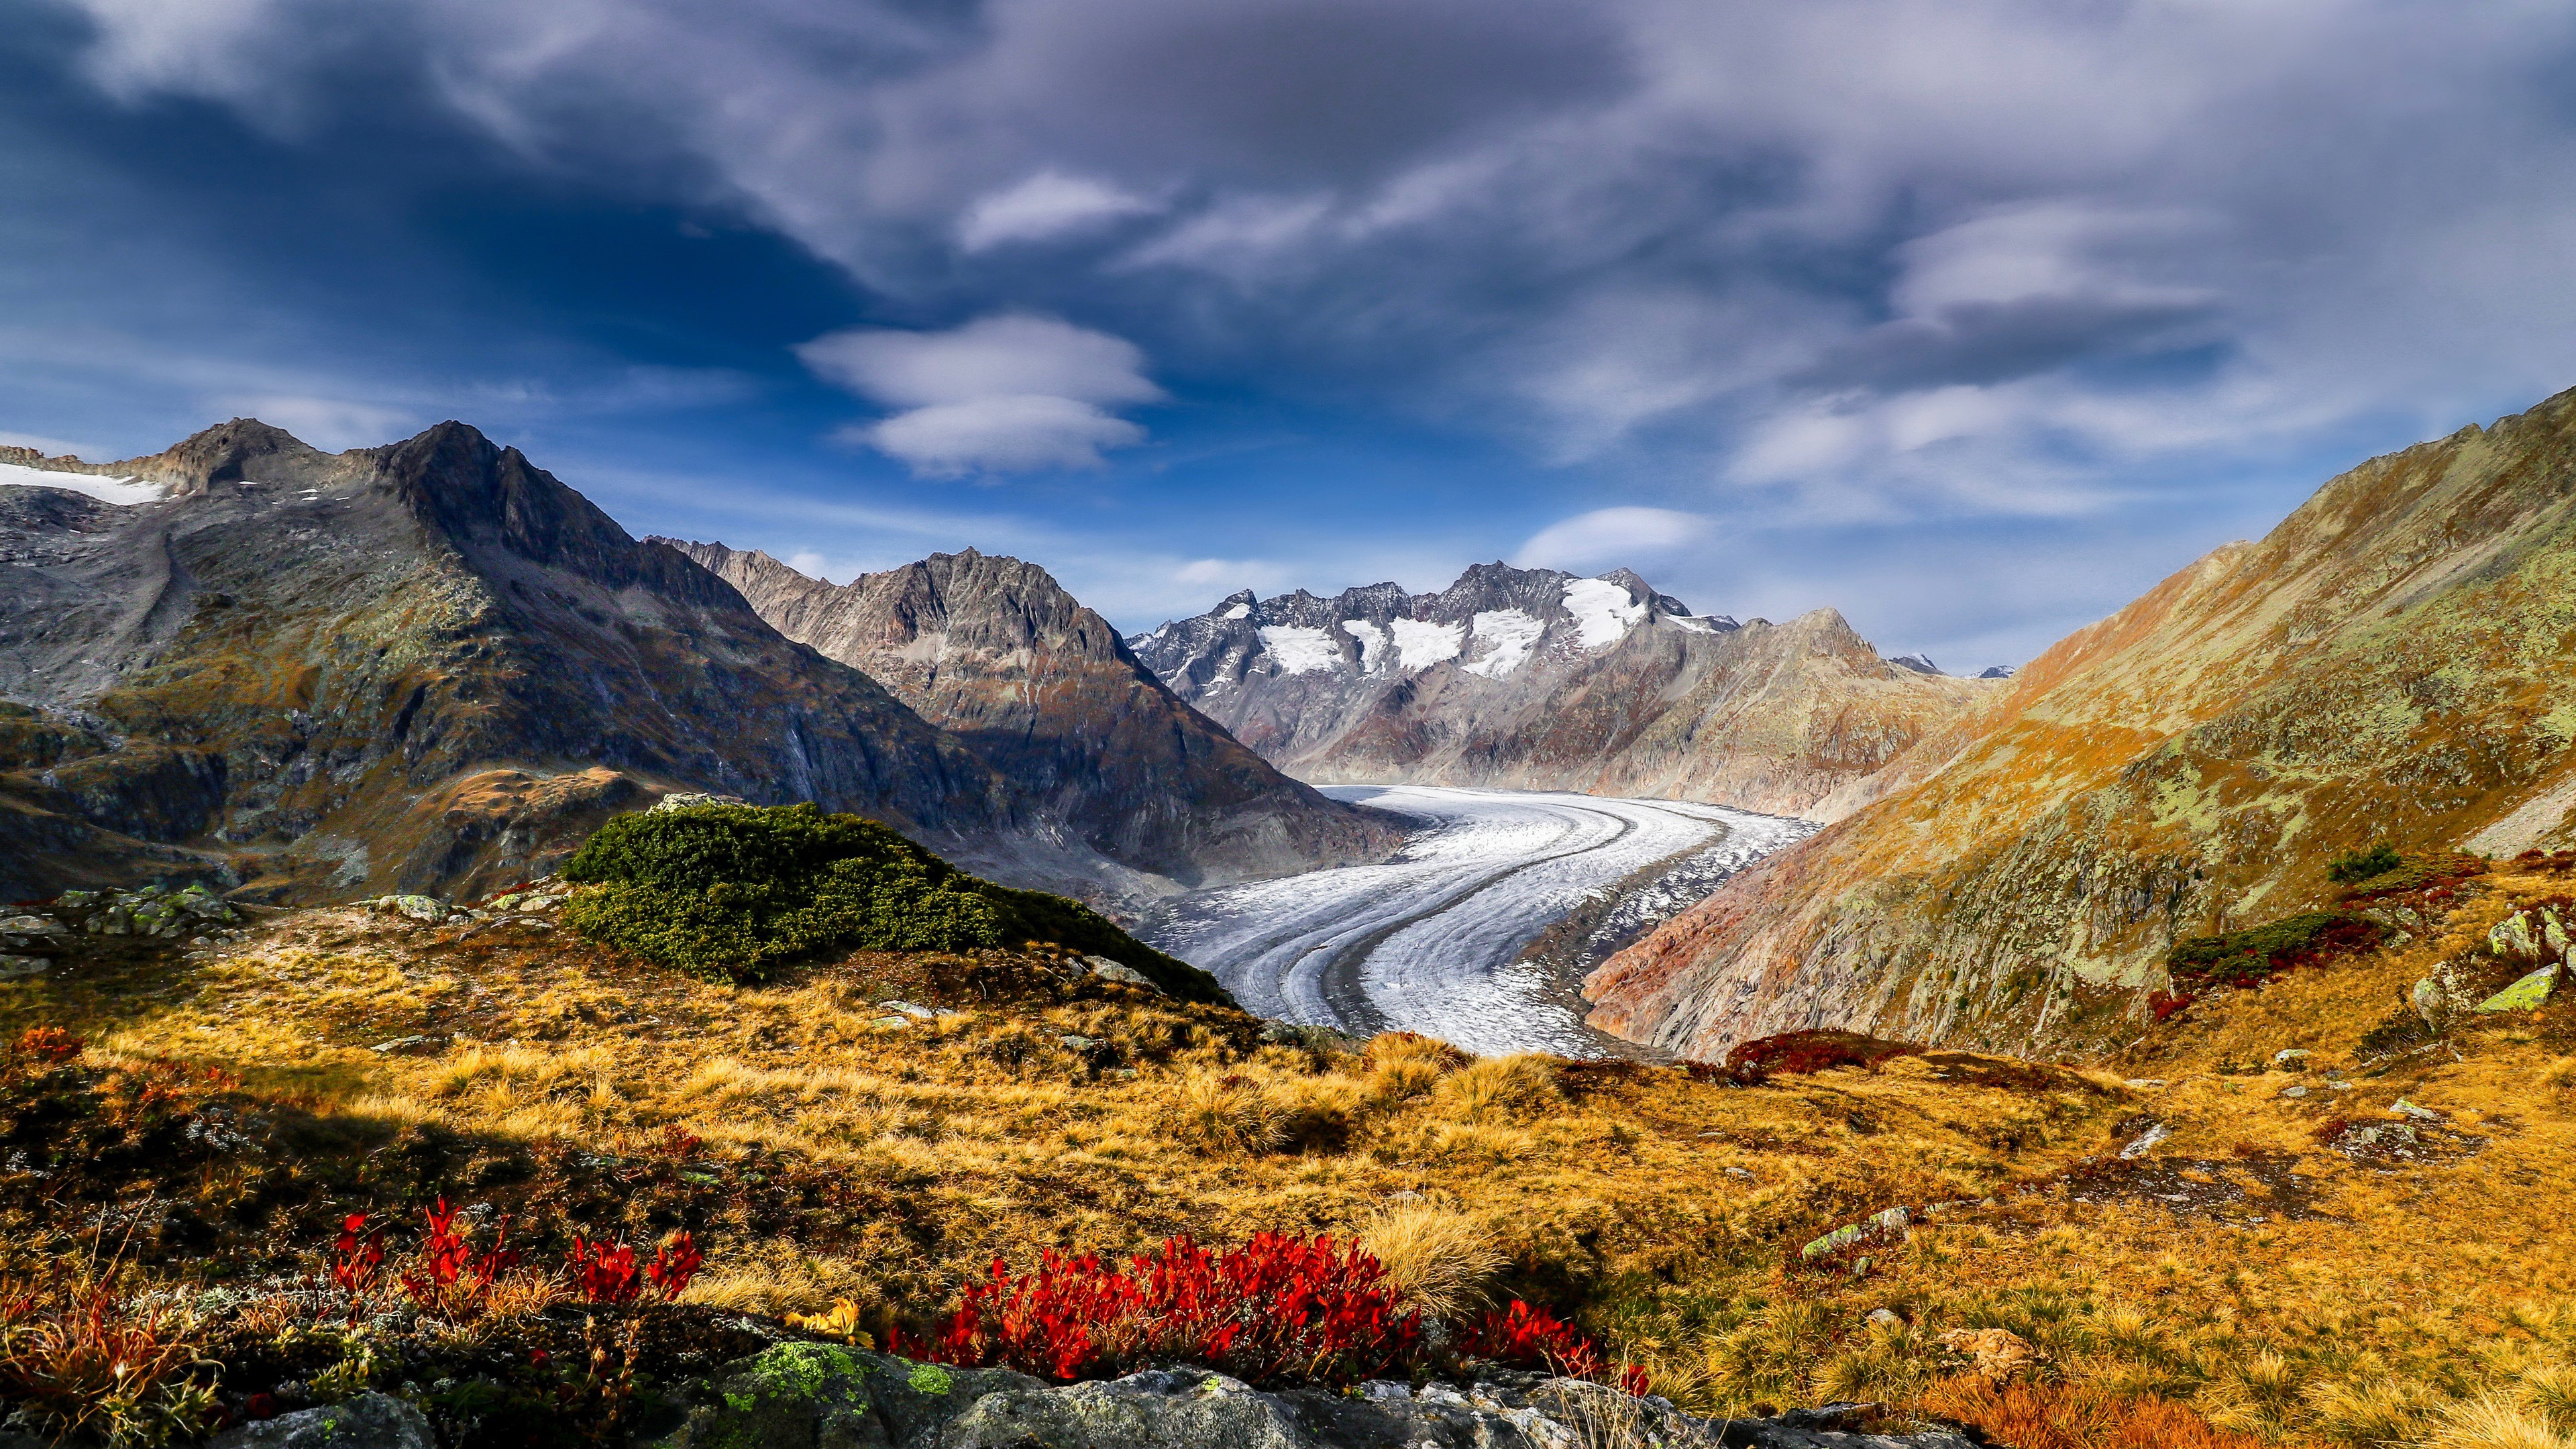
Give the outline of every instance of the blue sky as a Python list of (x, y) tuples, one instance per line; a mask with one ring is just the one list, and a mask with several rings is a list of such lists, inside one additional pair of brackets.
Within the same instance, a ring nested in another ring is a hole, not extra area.
[(731, 0), (0, 0), (0, 440), (123, 457), (246, 413), (333, 448), (387, 441), (453, 415), (517, 445), (634, 528), (763, 548), (835, 578), (966, 545), (1033, 558), (1130, 630), (1242, 588), (1436, 587), (1481, 559), (1641, 573), (1701, 610), (1776, 617), (1833, 604), (1888, 652), (1926, 651), (1954, 671), (2022, 660), (2223, 540), (2259, 533), (2342, 466), (2576, 385), (2576, 11), (2561, 4), (1843, 0), (1715, 6), (1690, 0)]

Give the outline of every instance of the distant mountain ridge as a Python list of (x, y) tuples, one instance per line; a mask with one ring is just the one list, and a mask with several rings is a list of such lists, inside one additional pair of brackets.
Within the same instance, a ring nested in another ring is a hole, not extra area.
[(1697, 1056), (1792, 1026), (1843, 1025), (1913, 1039), (2014, 1047), (2119, 1031), (2167, 981), (2161, 960), (2173, 939), (2285, 917), (2329, 900), (2328, 860), (2384, 838), (2402, 851), (2514, 851), (2576, 844), (2576, 516), (2576, 390), (2520, 414), (2366, 462), (2329, 482), (2261, 541), (2220, 547), (2104, 621), (2073, 633), (1997, 689), (1985, 707), (1925, 736), (1874, 781), (1875, 804), (1743, 874), (1593, 975), (1594, 1024)]
[(521, 454), (453, 421), (389, 446), (325, 454), (258, 420), (235, 419), (149, 457), (102, 465), (14, 452), (1, 460), (0, 527), (0, 899), (168, 875), (246, 883), (276, 899), (312, 900), (392, 889), (466, 893), (542, 873), (607, 816), (674, 790), (722, 791), (766, 804), (805, 800), (882, 819), (985, 876), (1099, 897), (1132, 888), (1135, 870), (1095, 849), (1053, 799), (1026, 788), (855, 669), (781, 636), (732, 587), (668, 544), (639, 540)]
[(1385, 817), (1333, 801), (1278, 771), (1175, 696), (1139, 662), (1105, 619), (1080, 604), (1038, 565), (967, 549), (835, 585), (805, 575), (766, 554), (713, 543), (667, 542), (734, 586), (779, 631), (867, 674), (1030, 792), (1095, 850), (1128, 866), (1191, 884), (1308, 868), (1392, 850), (1399, 836)]
[(1882, 659), (1830, 609), (1782, 624), (1698, 615), (1625, 569), (1595, 578), (1496, 563), (1475, 565), (1443, 591), (1416, 595), (1388, 582), (1323, 598), (1302, 590), (1266, 599), (1239, 591), (1199, 617), (1173, 621), (1126, 642), (1173, 691), (1292, 775), (1316, 783), (1442, 783), (1687, 798), (1782, 814), (1835, 814), (1850, 791), (1920, 735), (1969, 709), (1991, 686), (1924, 673)]

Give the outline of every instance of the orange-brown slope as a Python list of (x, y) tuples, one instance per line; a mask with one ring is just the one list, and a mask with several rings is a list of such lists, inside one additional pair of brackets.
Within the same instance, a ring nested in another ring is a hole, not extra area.
[(2320, 898), (2330, 856), (2384, 836), (2403, 847), (2512, 849), (2565, 834), (2576, 793), (2576, 675), (2565, 662), (2576, 641), (2576, 392), (2515, 417), (2366, 463), (2330, 483), (2259, 543), (2218, 549), (2111, 618), (2061, 641), (1975, 716), (1926, 738), (1873, 784), (1876, 803), (1747, 874), (1598, 971), (1588, 985), (1597, 1025), (1699, 1055), (1790, 1025), (1849, 1024), (1912, 1036), (2012, 1045), (2090, 1027), (2076, 1007), (2128, 1006), (2161, 981), (2160, 956), (2173, 937), (2290, 913)]

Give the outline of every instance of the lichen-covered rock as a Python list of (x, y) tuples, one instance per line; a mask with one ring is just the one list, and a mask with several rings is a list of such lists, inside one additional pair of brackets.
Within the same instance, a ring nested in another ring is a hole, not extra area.
[(437, 1449), (437, 1442), (424, 1415), (410, 1405), (381, 1393), (368, 1392), (340, 1404), (303, 1410), (229, 1429), (214, 1438), (209, 1449)]
[(732, 1365), (706, 1384), (685, 1422), (659, 1449), (1391, 1449), (1574, 1449), (1582, 1445), (1726, 1446), (1730, 1449), (1969, 1449), (1969, 1440), (1938, 1430), (1898, 1436), (1876, 1432), (1870, 1407), (1843, 1403), (1759, 1420), (1702, 1421), (1681, 1413), (1661, 1399), (1634, 1397), (1592, 1382), (1528, 1376), (1513, 1385), (1369, 1383), (1348, 1394), (1313, 1388), (1264, 1393), (1221, 1374), (1186, 1366), (1058, 1387), (1005, 1370), (948, 1368), (824, 1344), (784, 1344)]
[(2534, 930), (2530, 912), (2518, 912), (2497, 924), (2489, 932), (2488, 945), (2497, 956), (2509, 959), (2532, 959), (2540, 955), (2541, 943)]
[(2557, 983), (2560, 968), (2553, 963), (2526, 974), (2499, 992), (2478, 1004), (2475, 1010), (2481, 1013), (2497, 1013), (2536, 1010), (2547, 1002)]

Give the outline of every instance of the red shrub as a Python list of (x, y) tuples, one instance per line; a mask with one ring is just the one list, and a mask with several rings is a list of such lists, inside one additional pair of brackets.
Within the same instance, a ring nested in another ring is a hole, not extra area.
[[(1515, 1299), (1507, 1310), (1489, 1311), (1462, 1336), (1461, 1347), (1468, 1353), (1511, 1366), (1545, 1370), (1561, 1376), (1613, 1382), (1608, 1363), (1595, 1342), (1584, 1337), (1543, 1308), (1535, 1308)], [(1642, 1365), (1622, 1364), (1615, 1378), (1616, 1386), (1633, 1395), (1643, 1395), (1648, 1387), (1648, 1376)]]
[(382, 1232), (363, 1233), (368, 1214), (352, 1213), (345, 1218), (335, 1246), (331, 1267), (333, 1281), (352, 1299), (361, 1298), (374, 1281), (385, 1254)]
[(1758, 1085), (1776, 1074), (1808, 1074), (1845, 1066), (1872, 1068), (1890, 1057), (1920, 1053), (1921, 1047), (1839, 1030), (1801, 1030), (1741, 1043), (1730, 1051), (1720, 1072), (1705, 1073), (1741, 1085)]
[(2190, 1006), (2198, 999), (2193, 993), (2174, 993), (2158, 990), (2150, 993), (2148, 1004), (2156, 1022), (2161, 1023)]
[(566, 1262), (573, 1275), (576, 1292), (591, 1304), (614, 1305), (633, 1303), (640, 1294), (644, 1282), (631, 1246), (621, 1243), (612, 1248), (603, 1243), (593, 1243), (576, 1236)]
[(503, 1247), (507, 1229), (505, 1222), (490, 1251), (474, 1254), (467, 1236), (454, 1228), (455, 1213), (442, 1197), (426, 1215), (426, 1231), (414, 1268), (401, 1273), (398, 1281), (408, 1296), (422, 1308), (481, 1303), (499, 1277), (521, 1261), (521, 1254)]
[(1121, 1269), (1092, 1255), (1069, 1259), (1048, 1249), (1034, 1271), (1014, 1277), (997, 1258), (985, 1282), (968, 1287), (958, 1310), (928, 1342), (903, 1340), (897, 1351), (937, 1361), (977, 1366), (998, 1363), (1057, 1380), (1122, 1373), (1155, 1361), (1191, 1360), (1255, 1383), (1310, 1381), (1343, 1384), (1409, 1364), (1420, 1345), (1420, 1315), (1399, 1309), (1400, 1292), (1376, 1260), (1353, 1244), (1264, 1232), (1237, 1249), (1216, 1254), (1179, 1235)]
[(667, 1300), (674, 1300), (683, 1294), (704, 1260), (690, 1233), (681, 1232), (669, 1243), (658, 1247), (653, 1258), (644, 1269), (645, 1275)]
[(79, 1056), (85, 1046), (83, 1039), (60, 1027), (34, 1027), (22, 1031), (14, 1041), (12, 1049), (15, 1056), (45, 1066), (61, 1065)]

